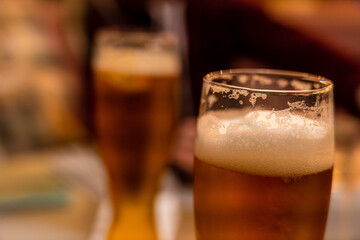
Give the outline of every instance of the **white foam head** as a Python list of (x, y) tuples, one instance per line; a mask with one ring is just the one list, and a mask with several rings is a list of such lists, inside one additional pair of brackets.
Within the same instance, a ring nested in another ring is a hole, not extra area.
[(101, 71), (105, 71), (114, 72), (127, 75), (139, 75), (162, 76), (177, 76), (180, 72), (180, 64), (179, 57), (175, 51), (167, 51), (159, 49), (140, 49), (128, 47), (115, 48), (111, 47), (102, 47), (96, 52), (96, 56), (93, 63), (94, 68)]
[(240, 110), (232, 110), (223, 112), (209, 112), (198, 119), (197, 135), (195, 146), (195, 153), (196, 157), (211, 164), (232, 170), (256, 175), (269, 176), (294, 177), (315, 173), (329, 169), (333, 166), (333, 155), (334, 149), (333, 126), (329, 126), (310, 119), (290, 114), (288, 110), (281, 112), (260, 111), (248, 113), (247, 115), (241, 114)]

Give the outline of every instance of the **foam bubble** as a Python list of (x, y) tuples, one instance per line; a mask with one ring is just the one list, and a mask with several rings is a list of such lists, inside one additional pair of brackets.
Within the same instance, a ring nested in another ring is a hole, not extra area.
[(333, 166), (333, 157), (334, 143), (332, 126), (321, 124), (317, 121), (294, 115), (286, 110), (277, 112), (265, 111), (258, 111), (245, 114), (237, 110), (232, 110), (223, 112), (218, 111), (210, 112), (202, 116), (198, 120), (197, 135), (195, 146), (195, 153), (196, 157), (209, 163), (220, 167), (251, 174), (266, 176), (272, 176), (293, 177), (311, 174), (329, 169)]
[(157, 49), (147, 49), (125, 48), (125, 47), (118, 49), (102, 47), (104, 48), (98, 50), (93, 65), (96, 70), (114, 72), (123, 74), (138, 75), (162, 76), (177, 75), (180, 73), (180, 62), (176, 52), (165, 51)]

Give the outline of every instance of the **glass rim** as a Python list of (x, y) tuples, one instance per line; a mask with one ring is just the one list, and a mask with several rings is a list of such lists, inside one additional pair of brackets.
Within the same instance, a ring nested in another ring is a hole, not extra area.
[[(334, 85), (332, 81), (329, 79), (320, 75), (317, 75), (304, 72), (284, 70), (275, 69), (257, 68), (239, 68), (237, 69), (231, 69), (215, 71), (211, 72), (207, 74), (203, 77), (203, 82), (214, 85), (234, 89), (241, 90), (245, 90), (254, 92), (258, 92), (280, 94), (316, 94), (321, 93), (328, 92), (332, 90)], [(221, 83), (212, 81), (217, 77), (224, 76), (234, 76), (245, 73), (248, 74), (259, 74), (272, 76), (276, 75), (280, 76), (295, 77), (301, 78), (299, 80), (316, 83), (320, 83), (322, 86), (316, 89), (296, 89), (292, 90), (272, 89), (268, 89), (247, 87), (234, 85), (226, 83)]]

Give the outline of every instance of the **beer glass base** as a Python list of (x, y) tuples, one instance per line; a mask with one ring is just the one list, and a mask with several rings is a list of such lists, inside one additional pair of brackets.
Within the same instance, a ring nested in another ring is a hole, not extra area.
[(155, 225), (153, 220), (153, 216), (151, 208), (146, 205), (140, 204), (133, 202), (129, 202), (127, 203), (123, 203), (121, 208), (115, 218), (109, 232), (107, 240), (156, 240), (157, 238), (156, 230)]

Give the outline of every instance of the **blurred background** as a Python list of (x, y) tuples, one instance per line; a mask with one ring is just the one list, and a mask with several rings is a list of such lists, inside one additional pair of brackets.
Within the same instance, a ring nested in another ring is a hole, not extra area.
[(98, 151), (93, 117), (94, 113), (94, 89), (92, 65), (95, 36), (99, 29), (114, 25), (124, 29), (142, 29), (172, 33), (177, 40), (182, 72), (181, 76), (179, 97), (180, 107), (175, 141), (172, 157), (162, 178), (154, 206), (159, 240), (195, 239), (194, 233), (192, 199), (192, 146), (195, 133), (195, 121), (200, 97), (202, 78), (207, 72), (231, 68), (273, 68), (307, 72), (325, 76), (335, 82), (336, 121), (336, 147), (334, 178), (326, 240), (360, 240), (360, 178), (360, 1), (356, 0), (188, 0), (0, 0), (0, 239), (8, 240), (37, 239), (66, 239), (71, 240), (104, 239), (111, 220), (111, 208), (107, 186), (107, 175)]

